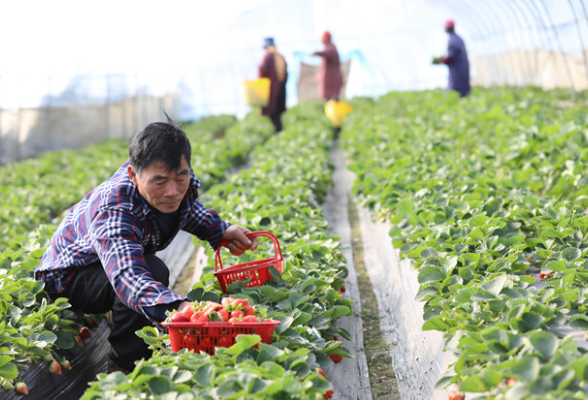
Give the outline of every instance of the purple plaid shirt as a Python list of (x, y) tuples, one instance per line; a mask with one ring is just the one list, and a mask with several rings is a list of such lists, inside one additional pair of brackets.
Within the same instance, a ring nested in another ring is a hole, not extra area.
[(186, 299), (174, 293), (162, 284), (153, 280), (143, 254), (151, 254), (166, 248), (181, 229), (195, 235), (202, 240), (207, 240), (215, 250), (229, 224), (221, 220), (216, 211), (206, 209), (197, 199), (197, 189), (202, 185), (191, 170), (190, 188), (179, 209), (180, 213), (179, 225), (170, 239), (162, 243), (160, 229), (154, 221), (154, 212), (129, 178), (127, 168), (129, 164), (128, 159), (114, 175), (89, 193), (70, 209), (53, 236), (50, 244), (35, 271), (35, 278), (44, 282), (47, 293), (61, 293), (71, 280), (77, 269), (100, 260), (117, 294), (128, 307), (147, 316), (142, 308)]

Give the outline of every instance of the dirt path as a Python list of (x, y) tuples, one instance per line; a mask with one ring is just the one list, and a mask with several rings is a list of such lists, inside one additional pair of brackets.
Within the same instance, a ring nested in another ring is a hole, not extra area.
[(339, 325), (349, 330), (353, 338), (351, 342), (343, 340), (343, 344), (354, 354), (355, 359), (346, 359), (325, 371), (335, 387), (333, 399), (374, 400), (395, 400), (399, 399), (395, 377), (387, 350), (388, 345), (382, 337), (379, 327), (378, 306), (368, 277), (366, 273), (361, 246), (361, 233), (357, 228), (353, 230), (353, 217), (350, 221), (349, 208), (349, 196), (355, 176), (347, 169), (342, 152), (335, 140), (331, 152), (331, 162), (336, 166), (333, 175), (333, 188), (329, 193), (323, 206), (324, 216), (330, 227), (330, 234), (341, 238), (341, 242), (346, 248), (343, 252), (348, 261), (349, 276), (346, 280), (346, 296), (354, 301), (354, 316), (341, 318)]
[(395, 372), (401, 400), (444, 400), (448, 398), (448, 392), (443, 389), (435, 389), (435, 385), (453, 360), (452, 355), (443, 351), (444, 347), (443, 333), (436, 331), (423, 331), (423, 303), (414, 300), (419, 288), (418, 274), (408, 259), (400, 259), (398, 250), (393, 248), (389, 235), (390, 223), (373, 222), (368, 210), (357, 207), (359, 230), (360, 228), (365, 262), (379, 311), (379, 320), (382, 336), (389, 346), (389, 354), (391, 358), (391, 365)]
[(364, 345), (368, 363), (373, 399), (396, 400), (401, 399), (396, 375), (392, 367), (390, 348), (395, 342), (381, 328), (382, 317), (379, 310), (377, 298), (366, 267), (361, 228), (355, 204), (352, 203), (349, 209), (349, 217), (351, 222), (353, 238), (352, 240), (355, 266), (357, 271), (357, 277), (360, 287), (360, 293), (363, 308), (361, 317), (364, 325)]

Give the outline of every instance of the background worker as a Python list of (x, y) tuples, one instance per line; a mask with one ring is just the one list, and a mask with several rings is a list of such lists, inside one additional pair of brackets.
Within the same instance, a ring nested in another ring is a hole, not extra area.
[(269, 116), (274, 126), (276, 133), (282, 130), (281, 116), (286, 110), (286, 84), (288, 76), (287, 71), (287, 64), (284, 57), (278, 52), (273, 38), (269, 37), (264, 40), (264, 54), (259, 69), (258, 77), (270, 78), (270, 94), (268, 106), (261, 108), (261, 115)]
[(322, 35), (321, 40), (324, 46), (324, 50), (313, 52), (311, 56), (320, 56), (322, 59), (318, 70), (317, 81), (320, 95), (323, 100), (339, 100), (340, 92), (343, 85), (343, 77), (341, 72), (339, 54), (336, 47), (332, 42), (332, 36), (330, 32), (326, 31)]
[(129, 147), (129, 158), (112, 176), (90, 192), (69, 210), (52, 237), (51, 242), (35, 271), (35, 279), (45, 282), (45, 290), (53, 300), (62, 297), (67, 298), (73, 309), (86, 313), (102, 314), (112, 310), (110, 341), (112, 347), (109, 355), (108, 371), (133, 371), (135, 361), (150, 358), (152, 353), (145, 342), (134, 333), (139, 329), (165, 320), (167, 311), (175, 309), (182, 310), (192, 304), (183, 296), (169, 290), (169, 269), (154, 253), (166, 248), (181, 229), (205, 240), (216, 249), (222, 240), (230, 240), (229, 249), (235, 256), (257, 247), (257, 238), (249, 239), (246, 235), (249, 229), (224, 222), (213, 209), (207, 209), (198, 200), (198, 189), (202, 183), (195, 177), (191, 165), (191, 145), (184, 131), (168, 118), (168, 123), (153, 123), (134, 136)]
[(445, 22), (445, 31), (449, 36), (447, 51), (447, 55), (433, 60), (433, 64), (444, 64), (448, 66), (449, 74), (447, 90), (453, 90), (459, 92), (461, 97), (467, 96), (471, 92), (470, 81), (469, 63), (465, 44), (462, 38), (455, 33), (455, 25), (454, 21), (450, 19)]

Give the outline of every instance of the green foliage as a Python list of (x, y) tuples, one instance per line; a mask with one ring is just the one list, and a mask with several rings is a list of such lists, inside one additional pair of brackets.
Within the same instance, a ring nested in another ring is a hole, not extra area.
[[(41, 360), (63, 359), (56, 353), (64, 351), (77, 352), (76, 339), (84, 322), (84, 316), (68, 310), (69, 305), (63, 298), (52, 304), (43, 289), (43, 284), (34, 280), (33, 271), (38, 264), (63, 213), (90, 190), (108, 177), (127, 159), (128, 143), (115, 140), (74, 150), (48, 152), (41, 156), (0, 167), (0, 178), (3, 184), (0, 190), (0, 308), (0, 339), (1, 355), (11, 360), (3, 366), (3, 358), (0, 361), (0, 383), (8, 388), (20, 370)], [(233, 116), (214, 116), (187, 125), (185, 129), (193, 144), (193, 165), (197, 176), (202, 173), (204, 183), (212, 184), (224, 178), (231, 168), (242, 162), (253, 148), (273, 134), (271, 123), (256, 115), (249, 115), (245, 120), (237, 124)], [(237, 137), (241, 138), (237, 149), (235, 142)]]
[[(224, 218), (256, 230), (265, 229), (278, 233), (285, 257), (282, 276), (272, 267), (272, 278), (264, 287), (254, 288), (232, 285), (236, 297), (246, 297), (262, 308), (261, 312), (283, 322), (275, 332), (275, 346), (258, 345), (259, 339), (244, 336), (230, 349), (218, 351), (214, 358), (206, 355), (182, 352), (169, 358), (169, 338), (151, 327), (137, 332), (150, 346), (159, 350), (155, 357), (138, 365), (128, 381), (120, 374), (101, 376), (83, 398), (125, 398), (129, 396), (160, 398), (234, 398), (295, 399), (320, 398), (331, 386), (314, 372), (319, 365), (326, 366), (332, 363), (326, 354), (351, 355), (334, 336), (350, 337), (348, 332), (331, 324), (339, 317), (351, 314), (350, 302), (336, 292), (347, 273), (337, 240), (329, 237), (320, 207), (330, 185), (330, 167), (328, 160), (331, 133), (318, 103), (301, 107), (288, 113), (290, 132), (275, 136), (269, 119), (252, 114), (238, 123), (228, 115), (184, 125), (193, 145), (193, 166), (197, 176), (204, 182), (206, 203), (214, 204)], [(13, 179), (10, 183), (21, 188), (10, 196), (4, 196), (14, 225), (3, 238), (0, 256), (3, 316), (0, 329), (6, 351), (0, 359), (0, 380), (6, 388), (17, 378), (19, 370), (32, 363), (55, 358), (55, 350), (76, 351), (75, 340), (84, 317), (69, 310), (66, 298), (50, 303), (41, 283), (33, 281), (32, 272), (44, 251), (61, 213), (93, 187), (106, 178), (126, 159), (126, 142), (113, 142), (72, 152), (49, 153), (41, 158), (10, 165), (0, 171)], [(189, 295), (194, 300), (219, 300), (220, 293), (211, 274), (205, 274), (201, 283), (193, 288)], [(31, 195), (40, 185), (46, 207), (15, 208), (26, 199), (42, 199)], [(251, 169), (229, 177), (232, 169), (241, 165), (248, 159), (249, 152), (258, 146)], [(258, 252), (246, 254), (243, 258), (264, 257), (273, 249), (262, 244)], [(183, 369), (178, 372), (168, 365), (170, 360)], [(228, 178), (226, 185), (212, 186)], [(58, 191), (61, 195), (54, 199), (51, 194)], [(43, 175), (31, 173), (43, 169)], [(261, 146), (272, 135), (271, 141)]]
[[(183, 350), (172, 357), (156, 354), (149, 360), (140, 362), (131, 374), (127, 376), (119, 372), (110, 375), (102, 374), (90, 386), (83, 396), (82, 400), (110, 398), (193, 399), (265, 399), (286, 400), (321, 399), (324, 393), (333, 387), (315, 371), (318, 365), (313, 354), (305, 349), (293, 351), (261, 343), (258, 335), (239, 335), (236, 344), (229, 348), (218, 348), (214, 359), (204, 353), (196, 354)], [(258, 344), (258, 348), (252, 347)]]
[[(349, 302), (334, 289), (341, 286), (346, 270), (338, 241), (328, 235), (328, 226), (321, 214), (321, 206), (331, 182), (328, 158), (331, 141), (331, 133), (319, 104), (308, 104), (288, 111), (284, 125), (286, 129), (252, 151), (250, 168), (231, 175), (226, 183), (213, 186), (203, 197), (205, 204), (213, 204), (223, 219), (257, 230), (268, 230), (278, 237), (284, 257), (282, 275), (272, 266), (272, 278), (262, 286), (248, 288), (241, 284), (230, 285), (231, 297), (246, 298), (270, 318), (282, 321), (274, 330), (273, 345), (259, 344), (259, 349), (250, 349), (259, 341), (243, 342), (249, 339), (245, 336), (236, 336), (239, 343), (228, 349), (217, 348), (214, 356), (185, 352), (171, 353), (168, 335), (162, 335), (152, 328), (145, 328), (137, 333), (157, 352), (155, 357), (138, 365), (128, 379), (123, 381), (113, 376), (103, 376), (86, 392), (84, 399), (125, 396), (130, 387), (136, 397), (158, 398), (165, 394), (166, 398), (202, 398), (269, 399), (320, 399), (331, 386), (316, 374), (316, 367), (326, 367), (332, 363), (328, 353), (351, 357), (350, 353), (334, 336), (350, 339), (348, 331), (333, 324), (336, 319), (353, 313)], [(188, 294), (190, 300), (218, 300), (222, 295), (210, 265)], [(246, 253), (239, 258), (231, 256), (226, 249), (221, 254), (224, 267), (275, 255), (270, 239), (261, 237), (258, 250)], [(175, 384), (171, 378), (161, 379), (166, 363), (189, 366), (190, 380)], [(146, 364), (155, 368), (144, 369)]]
[[(441, 387), (457, 382), (462, 391), (487, 392), (486, 399), (558, 398), (572, 398), (585, 384), (585, 351), (562, 333), (564, 325), (587, 330), (586, 284), (588, 277), (588, 216), (587, 212), (588, 122), (585, 111), (587, 94), (559, 90), (546, 92), (535, 88), (477, 88), (472, 96), (461, 100), (440, 91), (412, 93), (389, 93), (373, 103), (358, 102), (346, 122), (341, 141), (352, 162), (349, 167), (357, 174), (353, 191), (377, 218), (388, 219), (393, 225), (390, 233), (393, 245), (419, 269), (420, 290), (417, 298), (424, 302), (424, 329), (445, 331), (446, 346), (458, 359), (440, 382)], [(518, 383), (508, 387), (503, 384), (510, 377), (516, 377)], [(550, 277), (539, 282), (539, 273), (549, 273)]]
[[(253, 230), (267, 230), (277, 235), (284, 255), (283, 276), (277, 275), (263, 286), (250, 288), (233, 286), (229, 289), (247, 296), (254, 303), (268, 308), (269, 317), (283, 320), (274, 339), (278, 346), (294, 349), (302, 347), (327, 354), (340, 352), (349, 357), (349, 352), (341, 347), (339, 342), (329, 344), (335, 336), (350, 337), (345, 330), (335, 327), (333, 323), (339, 317), (351, 314), (350, 304), (333, 289), (340, 287), (347, 272), (338, 241), (328, 235), (328, 226), (322, 215), (322, 204), (331, 184), (329, 157), (332, 134), (324, 119), (320, 104), (306, 104), (288, 111), (284, 124), (287, 128), (254, 151), (250, 168), (235, 174), (223, 185), (217, 185), (206, 194), (206, 202), (221, 205), (216, 209), (226, 220), (246, 226)], [(260, 238), (260, 249), (237, 258), (225, 252), (220, 253), (225, 266), (246, 262), (252, 257), (265, 258), (273, 255), (273, 247), (262, 248), (270, 240)], [(216, 279), (204, 274), (199, 283), (208, 290), (218, 290)]]

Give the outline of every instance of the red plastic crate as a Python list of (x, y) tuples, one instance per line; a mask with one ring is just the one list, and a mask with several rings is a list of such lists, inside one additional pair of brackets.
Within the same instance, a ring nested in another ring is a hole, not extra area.
[(274, 320), (266, 320), (262, 322), (240, 323), (220, 322), (181, 322), (171, 323), (163, 322), (162, 326), (167, 327), (169, 333), (172, 351), (177, 352), (185, 348), (197, 352), (204, 351), (211, 355), (215, 354), (215, 347), (231, 347), (236, 341), (236, 336), (242, 334), (258, 334), (261, 338), (261, 342), (267, 344), (271, 344), (275, 326), (277, 326), (282, 322)]
[(268, 237), (272, 240), (274, 247), (274, 256), (269, 258), (247, 262), (223, 268), (220, 252), (221, 248), (229, 245), (230, 241), (226, 240), (219, 245), (215, 253), (215, 271), (214, 275), (218, 280), (224, 294), (228, 294), (228, 286), (235, 282), (251, 278), (251, 281), (245, 286), (250, 287), (263, 285), (266, 280), (272, 278), (268, 268), (273, 265), (282, 274), (282, 264), (283, 258), (278, 240), (272, 233), (265, 231), (259, 231), (245, 234), (249, 237), (255, 237), (264, 236)]

